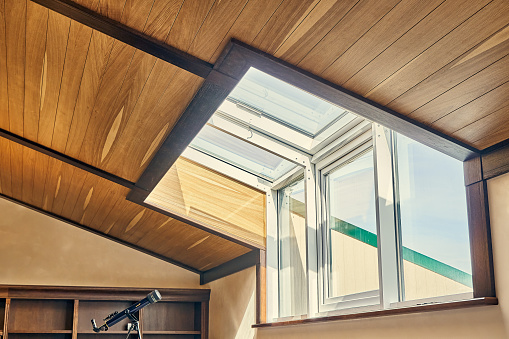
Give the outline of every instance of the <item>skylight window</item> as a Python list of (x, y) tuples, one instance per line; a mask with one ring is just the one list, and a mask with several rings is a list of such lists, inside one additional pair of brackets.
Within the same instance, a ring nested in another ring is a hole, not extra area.
[(257, 111), (261, 114), (276, 120), (301, 132), (312, 137), (316, 135), (347, 113), (345, 110), (326, 101), (254, 68), (251, 67), (229, 96), (230, 100), (243, 104)]
[(298, 165), (267, 151), (213, 127), (207, 124), (195, 138), (191, 143), (190, 147), (203, 152), (209, 155), (241, 168), (253, 174), (272, 181), (287, 173)]

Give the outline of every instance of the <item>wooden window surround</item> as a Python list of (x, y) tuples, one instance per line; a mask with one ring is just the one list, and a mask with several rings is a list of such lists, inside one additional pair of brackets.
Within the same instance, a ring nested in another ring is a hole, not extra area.
[(469, 215), (469, 226), (473, 272), (474, 299), (465, 301), (383, 310), (358, 314), (306, 319), (279, 323), (266, 324), (265, 307), (265, 251), (260, 251), (261, 257), (257, 269), (257, 323), (256, 327), (323, 321), (369, 317), (406, 313), (423, 312), (472, 306), (497, 304), (495, 291), (486, 186), (482, 171), (480, 151), (397, 113), (283, 61), (237, 41), (233, 40), (225, 49), (213, 69), (177, 124), (156, 154), (127, 198), (141, 204), (148, 194), (165, 174), (210, 117), (233, 89), (250, 67), (253, 67), (366, 118), (378, 123), (452, 157), (464, 162)]

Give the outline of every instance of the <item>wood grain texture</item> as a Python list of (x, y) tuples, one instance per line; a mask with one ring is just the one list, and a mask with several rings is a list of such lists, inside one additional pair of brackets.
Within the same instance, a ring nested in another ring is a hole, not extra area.
[[(111, 77), (105, 79), (106, 68), (109, 62), (113, 47), (114, 39), (96, 31), (93, 31), (87, 58), (85, 65), (80, 87), (69, 130), (65, 148), (65, 153), (71, 157), (78, 158), (81, 147), (92, 112), (95, 103), (99, 94), (103, 94), (104, 90), (101, 86), (104, 80), (107, 82)], [(110, 93), (104, 93), (106, 96)]]
[(23, 130), (24, 126), (23, 121), (25, 74), (25, 50), (26, 44), (24, 42), (26, 38), (26, 0), (15, 1), (9, 0), (4, 3), (5, 13), (4, 17), (5, 23), (6, 41), (7, 78), (8, 94), (9, 116), (10, 128), (8, 129), (18, 135), (23, 136)]
[(464, 54), (459, 56), (449, 64), (411, 88), (388, 104), (389, 107), (403, 114), (408, 114), (442, 94), (450, 89), (482, 71), (508, 54), (509, 46), (509, 39), (506, 38), (509, 33), (509, 27), (507, 26), (499, 31)]
[[(19, 164), (23, 171), (12, 173), (8, 179), (19, 186), (20, 198), (32, 202), (34, 206), (60, 215), (72, 221), (103, 233), (114, 235), (118, 239), (155, 253), (175, 260), (198, 269), (203, 268), (207, 270), (248, 252), (247, 248), (165, 216), (143, 207), (125, 200), (128, 189), (96, 176), (21, 146), (20, 152), (8, 152), (17, 144), (0, 138), (0, 161), (8, 160), (11, 164)], [(39, 170), (47, 175), (44, 181), (41, 175), (36, 174)], [(4, 180), (2, 176), (2, 187), (8, 187)], [(47, 166), (47, 170), (42, 170), (39, 166)], [(40, 176), (41, 183), (35, 181)]]
[(6, 38), (5, 15), (5, 0), (1, 0), (0, 3), (0, 128), (7, 130), (10, 128), (9, 113), (8, 93), (7, 76), (7, 50), (6, 52), (7, 45)]
[(486, 181), (484, 180), (466, 187), (468, 214), (470, 247), (472, 262), (473, 290), (474, 298), (487, 297), (496, 297), (492, 247), (488, 206)]
[[(396, 0), (384, 1), (364, 0), (358, 2), (315, 46), (299, 61), (298, 66), (320, 76), (332, 62), (343, 54), (363, 36), (368, 32), (370, 28), (382, 19), (400, 1)], [(338, 81), (340, 84), (345, 81)]]
[(465, 102), (469, 102), (502, 85), (508, 81), (509, 73), (509, 56), (506, 56), (473, 76), (435, 98), (431, 101), (412, 112), (409, 116), (414, 119), (426, 123), (433, 123), (443, 117), (461, 108)]
[(486, 180), (505, 173), (509, 171), (509, 146), (505, 146), (482, 155), (483, 173), (483, 178)]
[(284, 40), (277, 48), (274, 55), (283, 59), (293, 64), (298, 64), (309, 51), (335, 26), (340, 23), (344, 16), (348, 14), (351, 9), (357, 4), (358, 0), (344, 1), (330, 1), (321, 1), (317, 3), (306, 17), (286, 36)]
[(258, 34), (271, 18), (276, 10), (281, 4), (283, 0), (249, 0), (222, 41), (217, 46), (215, 51), (209, 60), (209, 62), (215, 62), (221, 53), (232, 38), (235, 38), (249, 44), (255, 39)]
[(48, 10), (30, 1), (27, 3), (26, 26), (26, 50), (24, 98), (24, 114), (23, 118), (24, 130), (23, 137), (34, 141), (38, 141), (38, 132), (40, 111), (41, 103), (44, 99), (43, 95), (46, 91), (45, 86), (48, 80), (44, 78), (47, 74), (47, 65), (46, 42), (48, 22)]
[(502, 108), (506, 103), (509, 98), (509, 82), (505, 82), (505, 83), (478, 97), (432, 123), (431, 126), (437, 130), (455, 132), (468, 125), (473, 121), (480, 119)]
[[(430, 47), (454, 30), (455, 28), (473, 15), (489, 2), (488, 0), (472, 2), (467, 0), (453, 3), (447, 1), (422, 20), (404, 35), (353, 76), (341, 84), (346, 88), (358, 94), (365, 95), (383, 82), (388, 78), (395, 75), (397, 71), (402, 71), (405, 66), (412, 65), (411, 62), (420, 61), (418, 57)], [(335, 76), (327, 76), (326, 79), (336, 82)]]
[(215, 1), (213, 0), (186, 0), (182, 5), (174, 22), (171, 26), (171, 28), (165, 40), (166, 44), (174, 47), (180, 50), (187, 52), (209, 13)]
[(41, 97), (38, 132), (38, 143), (50, 147), (52, 142), (52, 138), (60, 92), (65, 59), (70, 30), (71, 21), (63, 16), (52, 11), (49, 11), (48, 15), (46, 47), (45, 56), (44, 76), (41, 91)]
[(483, 150), (507, 139), (507, 136), (509, 132), (509, 105), (507, 105), (490, 114), (465, 126), (452, 134), (458, 139), (467, 141), (479, 149)]
[(57, 109), (52, 136), (51, 148), (63, 152), (65, 152), (69, 130), (72, 120), (81, 83), (85, 65), (91, 41), (92, 33), (92, 29), (84, 26), (76, 22), (72, 21), (70, 26), (64, 64)]
[(202, 167), (185, 159), (179, 159), (147, 198), (146, 202), (162, 208), (200, 221), (265, 247), (265, 198), (264, 194), (219, 174)]

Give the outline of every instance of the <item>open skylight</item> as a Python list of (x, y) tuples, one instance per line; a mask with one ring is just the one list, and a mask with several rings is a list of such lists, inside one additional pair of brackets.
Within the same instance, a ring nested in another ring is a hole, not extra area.
[(254, 68), (251, 67), (229, 96), (229, 99), (247, 106), (257, 111), (261, 114), (276, 120), (283, 124), (295, 128), (301, 132), (313, 137), (335, 121), (347, 113), (345, 110), (326, 101)]
[(268, 180), (273, 181), (290, 171), (298, 165), (263, 149), (213, 127), (207, 124), (195, 138), (189, 146), (198, 150), (229, 163)]

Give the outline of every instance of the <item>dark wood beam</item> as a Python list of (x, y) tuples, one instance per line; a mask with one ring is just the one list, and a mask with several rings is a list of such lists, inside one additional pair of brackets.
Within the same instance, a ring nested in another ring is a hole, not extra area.
[(235, 86), (238, 82), (213, 70), (206, 79), (201, 87), (196, 94), (193, 99), (154, 156), (149, 164), (136, 183), (137, 192), (131, 194), (127, 197), (134, 202), (141, 203), (155, 187), (190, 143), (203, 127)]
[(19, 144), (39, 152), (83, 170), (123, 186), (130, 189), (134, 188), (134, 183), (125, 179), (100, 169), (78, 160), (39, 144), (0, 128), (0, 136), (11, 141)]
[(0, 197), (17, 204), (48, 216), (94, 234), (117, 243), (128, 247), (156, 258), (169, 263), (180, 267), (190, 271), (194, 273), (200, 274), (201, 272), (199, 270), (180, 262), (151, 251), (142, 247), (135, 245), (123, 240), (98, 231), (90, 227), (74, 222), (74, 221), (55, 214), (51, 212), (43, 210), (41, 208), (34, 206), (13, 198), (0, 193)]
[(243, 270), (256, 265), (260, 263), (260, 250), (253, 250), (238, 257), (218, 266), (207, 271), (201, 273), (200, 278), (200, 284), (203, 285)]
[(170, 46), (162, 43), (127, 26), (110, 19), (71, 1), (67, 0), (30, 0), (36, 3), (89, 27), (136, 48), (203, 78), (207, 77), (212, 70), (213, 65), (184, 52)]
[(504, 144), (497, 148), (491, 150), (482, 154), (483, 179), (487, 180), (492, 178), (509, 172), (509, 144)]
[[(170, 217), (177, 220), (181, 221), (189, 225), (203, 230), (211, 234), (215, 235), (224, 239), (254, 250), (263, 249), (263, 246), (242, 238), (218, 229), (212, 226), (190, 218), (176, 213), (165, 210), (144, 202), (138, 202), (131, 200), (128, 195), (127, 200), (135, 202), (139, 205)], [(136, 192), (140, 192), (139, 190), (135, 189), (130, 192), (136, 195)]]
[(473, 290), (474, 298), (487, 297), (496, 297), (491, 234), (487, 190), (487, 185), (485, 180), (481, 180), (466, 187), (467, 204), (469, 231), (471, 260), (472, 264)]

